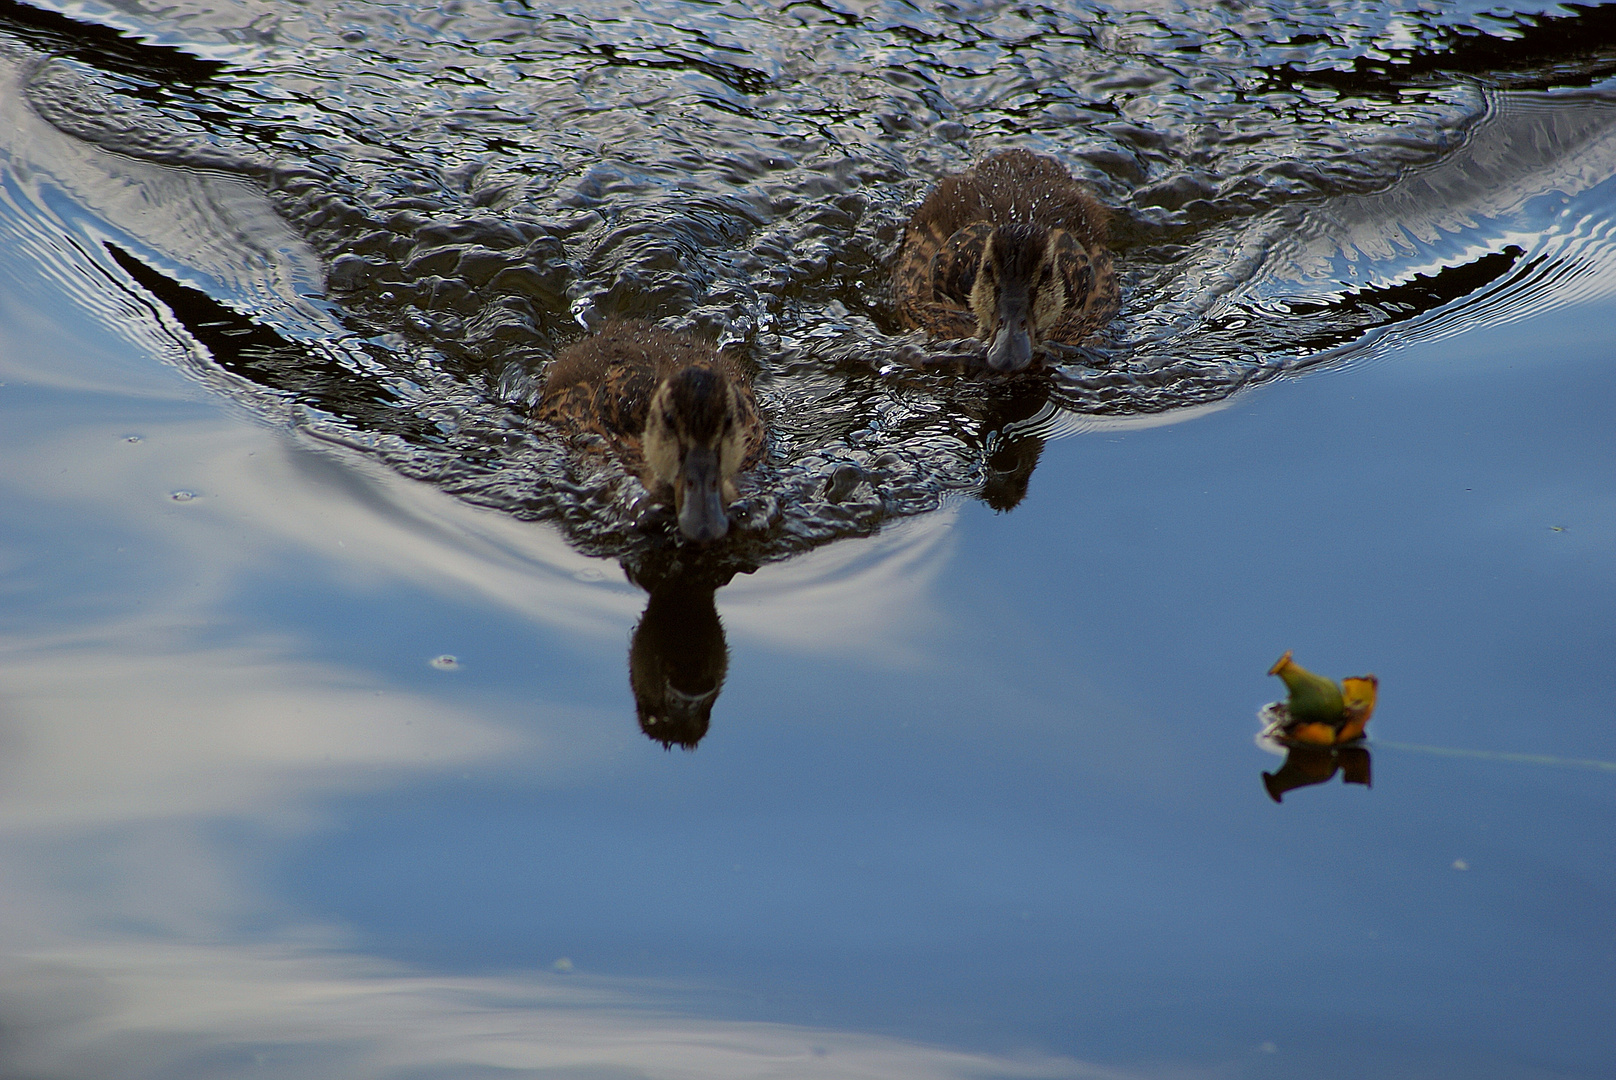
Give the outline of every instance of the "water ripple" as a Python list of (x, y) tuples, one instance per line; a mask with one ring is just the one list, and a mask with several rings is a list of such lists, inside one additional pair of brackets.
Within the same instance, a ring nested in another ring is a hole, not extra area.
[[(1607, 8), (1456, 6), (1437, 14), (1382, 2), (1254, 6), (952, 3), (925, 10), (889, 0), (756, 5), (614, 0), (577, 7), (406, 5), (339, 0), (298, 5), (181, 2), (157, 14), (89, 1), (0, 23), (0, 34), (38, 55), (27, 94), (38, 113), (82, 141), (178, 169), (251, 176), (326, 263), (329, 310), (287, 304), (228, 283), (206, 298), (123, 250), (115, 265), (173, 306), (276, 331), (248, 357), (215, 334), (210, 363), (267, 388), (310, 433), (368, 451), (469, 500), (523, 517), (556, 519), (585, 550), (639, 559), (660, 543), (631, 528), (645, 493), (611, 464), (577, 463), (525, 418), (550, 355), (606, 316), (649, 316), (747, 349), (774, 429), (730, 557), (745, 567), (973, 494), (1004, 510), (1019, 502), (1044, 441), (1096, 425), (1183, 415), (1274, 377), (1374, 354), (1390, 340), (1438, 336), (1604, 295), (1613, 279), (1610, 176), (1616, 171), (1616, 20)], [(934, 347), (897, 333), (885, 273), (908, 213), (935, 178), (1005, 144), (1059, 155), (1111, 205), (1125, 300), (1122, 315), (1092, 347), (1069, 352), (1052, 379), (997, 385), (915, 369), (914, 357)]]

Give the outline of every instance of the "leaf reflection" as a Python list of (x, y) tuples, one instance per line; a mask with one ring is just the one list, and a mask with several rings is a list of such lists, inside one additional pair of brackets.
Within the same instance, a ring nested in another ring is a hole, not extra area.
[(1285, 761), (1275, 773), (1262, 773), (1264, 786), (1273, 801), (1281, 803), (1283, 794), (1297, 788), (1325, 783), (1340, 772), (1344, 783), (1371, 786), (1371, 757), (1369, 749), (1361, 744), (1339, 747), (1292, 746), (1287, 749)]

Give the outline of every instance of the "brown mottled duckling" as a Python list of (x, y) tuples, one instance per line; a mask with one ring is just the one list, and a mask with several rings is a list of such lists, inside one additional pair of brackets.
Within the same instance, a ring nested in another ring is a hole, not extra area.
[(638, 473), (649, 490), (663, 498), (671, 496), (681, 533), (702, 544), (724, 537), (729, 527), (727, 507), (738, 497), (733, 478), (762, 455), (764, 429), (747, 376), (741, 367), (706, 344), (641, 321), (618, 321), (559, 352), (549, 371), (535, 416), (572, 433), (604, 436), (627, 467)]
[(923, 329), (936, 337), (977, 337), (988, 343), (987, 364), (997, 371), (1013, 372), (1027, 368), (1044, 342), (1076, 344), (1110, 320), (1119, 309), (1119, 292), (1110, 252), (1104, 247), (1106, 210), (1053, 158), (1017, 148), (996, 153), (982, 160), (974, 170), (942, 179), (911, 218), (892, 275), (899, 319), (906, 327)]

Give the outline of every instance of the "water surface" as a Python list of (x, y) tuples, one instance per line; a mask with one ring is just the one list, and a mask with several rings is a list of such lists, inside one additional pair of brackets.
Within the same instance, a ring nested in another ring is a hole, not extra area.
[[(1616, 45), (1607, 8), (1325, 7), (591, 4), (586, 12), (518, 5), (141, 5), (0, 6), (0, 383), (5, 460), (0, 1055), (21, 1076), (1601, 1077), (1616, 1063), (1612, 940), (1616, 527), (1610, 357), (1616, 204)], [(883, 280), (905, 216), (933, 178), (1003, 144), (1056, 152), (1114, 206), (1125, 310), (1107, 336), (1028, 388), (912, 371)], [(751, 354), (776, 433), (742, 538), (701, 560), (626, 526), (634, 484), (580, 464), (524, 416), (553, 349), (614, 314), (640, 314), (735, 341)], [(1332, 781), (1269, 799), (1255, 711), (1280, 691), (1262, 672), (1286, 648), (1319, 672), (1380, 675), (1371, 787)], [(638, 730), (627, 660), (650, 584), (684, 572), (714, 591), (728, 670), (699, 748), (668, 751)]]

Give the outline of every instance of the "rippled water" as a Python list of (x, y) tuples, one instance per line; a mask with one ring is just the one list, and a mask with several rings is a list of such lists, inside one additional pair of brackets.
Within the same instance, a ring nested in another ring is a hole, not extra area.
[[(1604, 178), (1615, 106), (1605, 96), (1564, 92), (1602, 80), (1614, 63), (1602, 11), (1408, 13), (1377, 4), (1280, 9), (965, 6), (678, 4), (575, 9), (504, 4), (169, 7), (159, 17), (133, 5), (69, 5), (69, 13), (135, 34), (120, 37), (38, 17), (20, 35), (57, 54), (17, 78), (22, 96), (62, 132), (145, 160), (251, 177), (330, 270), (318, 310), (282, 284), (268, 295), (249, 269), (225, 266), (202, 290), (285, 341), (259, 336), (248, 357), (215, 335), (204, 375), (222, 365), (304, 411), (301, 420), (487, 506), (567, 520), (578, 543), (620, 552), (632, 482), (617, 502), (578, 510), (602, 479), (570, 476), (543, 433), (529, 435), (523, 415), (552, 351), (607, 315), (660, 317), (750, 348), (776, 435), (742, 563), (754, 563), (936, 506), (949, 491), (983, 491), (998, 505), (1035, 462), (1038, 437), (1082, 428), (1086, 417), (1148, 415), (1221, 399), (1256, 381), (1363, 350), (1387, 327), (1467, 319), (1470, 304), (1522, 314), (1558, 296), (1607, 242), (1576, 201)], [(1007, 143), (1060, 155), (1112, 206), (1126, 298), (1123, 316), (1094, 350), (1072, 355), (1057, 379), (1009, 390), (904, 374), (885, 272), (908, 212), (934, 178)], [(204, 271), (189, 245), (149, 235), (121, 264)], [(869, 482), (835, 504), (822, 497), (837, 466), (859, 468)], [(986, 459), (1018, 439), (1024, 448), (999, 469)]]
[[(485, 1075), (906, 1075), (1599, 1076), (1611, 1066), (1609, 783), (1610, 502), (1607, 345), (1616, 281), (1616, 8), (1557, 5), (832, 3), (18, 3), (0, 2), (0, 217), (10, 270), (5, 363), (19, 504), (95, 508), (13, 513), (18, 590), (4, 699), (20, 755), (7, 820), (18, 880), (0, 1028), (31, 1033), (3, 1051), (21, 1075)], [(907, 217), (934, 179), (1004, 145), (1056, 154), (1110, 205), (1124, 304), (1117, 322), (1046, 377), (994, 381), (914, 362), (947, 347), (898, 334), (885, 275)], [(635, 525), (639, 483), (560, 444), (526, 415), (553, 352), (610, 316), (648, 316), (742, 348), (772, 429), (734, 540), (701, 557)], [(1288, 794), (1276, 828), (1243, 727), (1267, 687), (1234, 677), (1308, 641), (1344, 674), (1380, 670), (1393, 726), (1372, 791)], [(638, 694), (660, 660), (726, 690), (699, 752), (671, 762), (634, 730), (623, 670), (627, 651)], [(1411, 769), (1433, 749), (1493, 763), (1468, 786)], [(1455, 899), (1480, 849), (1499, 875)], [(68, 899), (74, 930), (37, 914)]]

